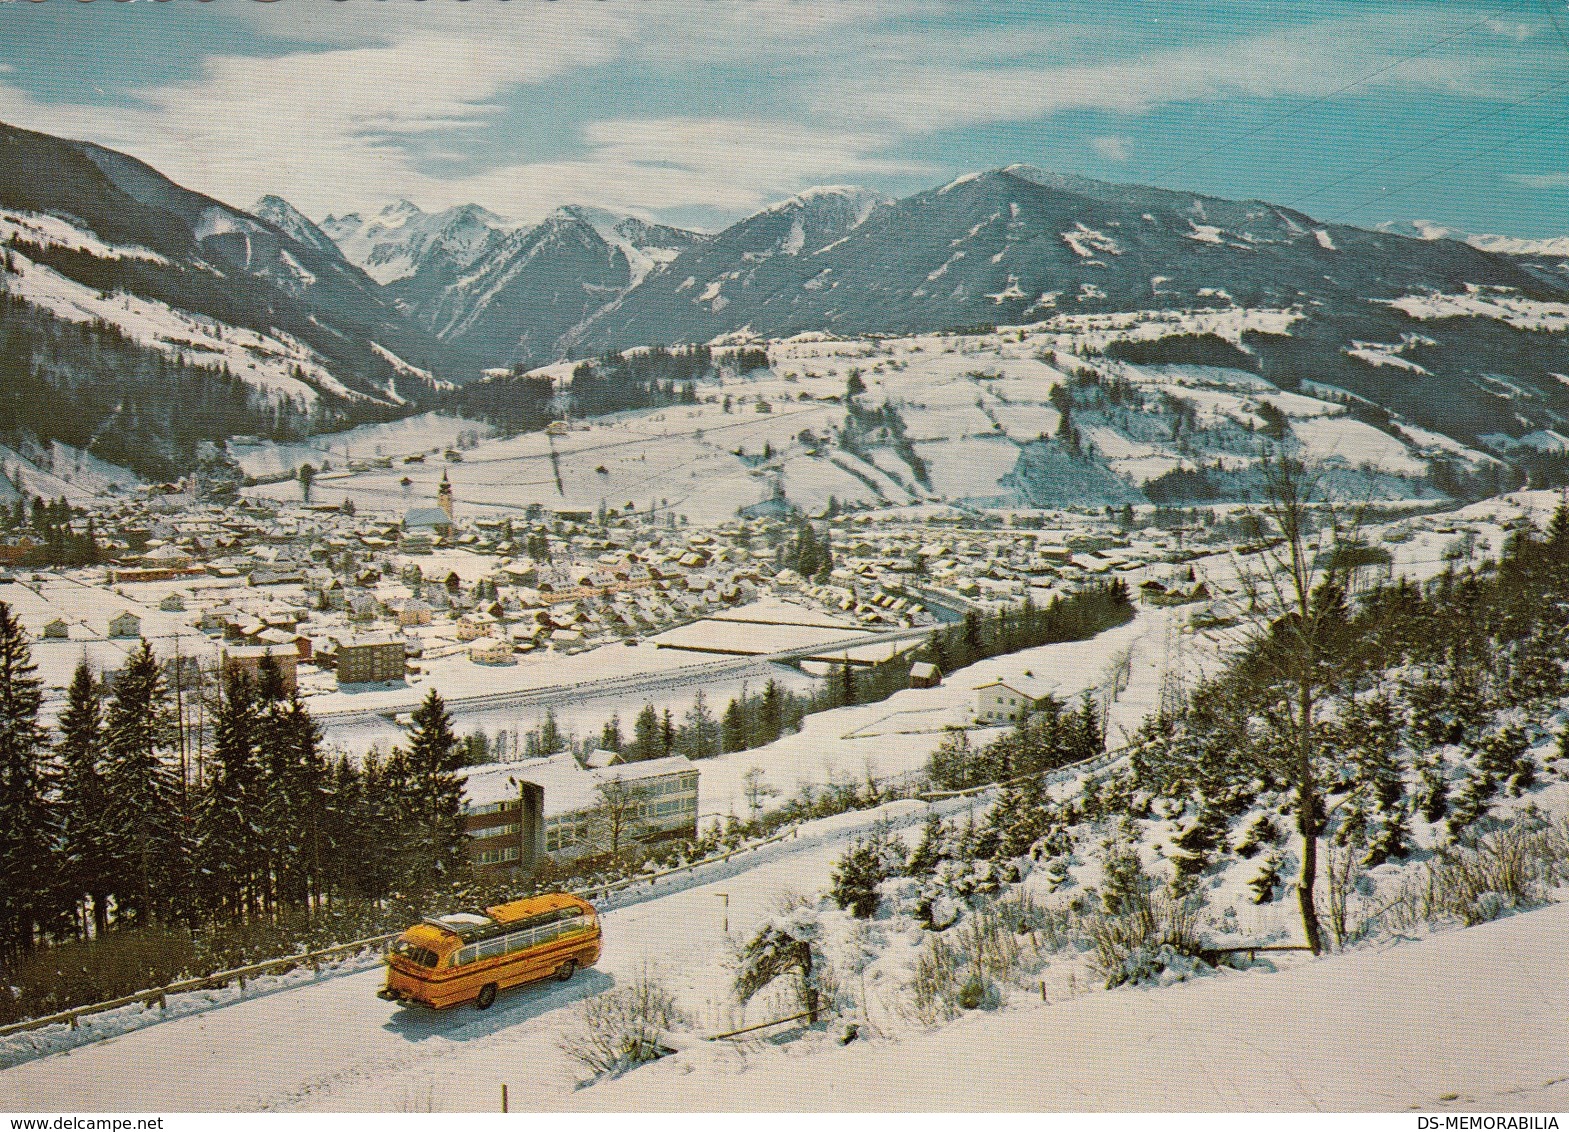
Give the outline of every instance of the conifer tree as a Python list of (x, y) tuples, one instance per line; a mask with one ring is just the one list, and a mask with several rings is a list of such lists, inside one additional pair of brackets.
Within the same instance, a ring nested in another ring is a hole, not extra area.
[(762, 693), (757, 715), (756, 732), (752, 746), (760, 746), (775, 741), (782, 734), (784, 723), (784, 693), (777, 681), (771, 678), (766, 683)]
[(853, 705), (857, 703), (857, 691), (855, 673), (847, 657), (840, 663), (838, 677), (838, 700), (841, 706)]
[(102, 763), (103, 730), (101, 688), (84, 656), (76, 668), (59, 718), (56, 753), (61, 769), (60, 807), (62, 860), (61, 888), (66, 898), (77, 906), (85, 929), (86, 910), (90, 904), (94, 935), (102, 935), (108, 928), (108, 872), (106, 865), (110, 843), (104, 823), (107, 805)]
[(264, 812), (266, 807), (258, 728), (258, 707), (253, 685), (242, 673), (232, 670), (227, 674), (214, 718), (214, 749), (206, 786), (196, 811), (194, 857), (198, 893), (210, 914), (242, 918), (255, 915), (260, 909), (266, 885), (267, 843)]
[(700, 687), (695, 693), (693, 704), (684, 717), (680, 735), (680, 752), (691, 758), (706, 758), (718, 753), (719, 737), (718, 725), (708, 707), (704, 693)]
[(721, 739), (723, 751), (727, 753), (744, 750), (749, 748), (745, 707), (746, 693), (744, 688), (740, 695), (732, 698), (727, 705), (721, 723)]
[(634, 721), (634, 732), (632, 753), (634, 761), (641, 761), (658, 757), (661, 741), (659, 719), (658, 713), (652, 703), (646, 703)]
[(858, 838), (833, 867), (830, 894), (838, 906), (860, 919), (868, 919), (876, 912), (880, 899), (877, 887), (885, 877), (883, 865), (876, 847)]
[(139, 925), (183, 906), (189, 891), (189, 840), (178, 772), (168, 757), (172, 731), (164, 679), (150, 645), (144, 640), (118, 675), (106, 716), (105, 737), (105, 778), (109, 796), (108, 825), (117, 910), (126, 910)]
[(404, 797), (409, 824), (412, 874), (438, 882), (456, 877), (464, 862), (464, 836), (461, 826), (463, 794), (457, 738), (453, 732), (451, 718), (438, 692), (432, 688), (413, 716), (413, 728), (406, 758), (407, 786)]
[(946, 832), (940, 816), (936, 810), (930, 810), (923, 824), (921, 840), (907, 861), (906, 868), (908, 875), (916, 877), (925, 877), (934, 874), (943, 855), (943, 848)]
[(57, 775), (39, 718), (43, 691), (23, 628), (8, 604), (0, 602), (0, 879), (0, 955), (31, 949), (40, 932), (55, 925), (57, 907), (52, 897), (57, 890), (56, 817), (50, 802)]
[(265, 751), (267, 768), (265, 825), (274, 899), (283, 904), (300, 905), (320, 894), (323, 848), (326, 841), (328, 770), (320, 746), (321, 732), (295, 689), (285, 700), (270, 703), (263, 710), (267, 740), (273, 747)]

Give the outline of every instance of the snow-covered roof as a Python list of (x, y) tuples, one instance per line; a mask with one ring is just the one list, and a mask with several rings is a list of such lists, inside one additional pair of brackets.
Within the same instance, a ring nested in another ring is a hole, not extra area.
[(408, 528), (451, 526), (452, 520), (443, 509), (435, 507), (422, 507), (409, 510), (404, 516), (403, 525)]
[(563, 753), (544, 758), (472, 767), (465, 772), (465, 799), (468, 806), (475, 807), (510, 801), (518, 797), (521, 785), (526, 783), (541, 787), (544, 795), (543, 813), (546, 818), (591, 809), (599, 802), (599, 786), (608, 781), (636, 782), (692, 769), (692, 762), (681, 755), (589, 770), (581, 766), (572, 754)]

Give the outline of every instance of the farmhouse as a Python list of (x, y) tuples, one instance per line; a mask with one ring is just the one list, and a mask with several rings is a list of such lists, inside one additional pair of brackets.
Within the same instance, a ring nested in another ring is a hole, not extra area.
[(983, 723), (1018, 722), (1052, 693), (1052, 686), (1026, 674), (1024, 678), (1016, 678), (1006, 681), (1000, 678), (976, 687), (974, 711), (976, 720)]
[(107, 636), (112, 639), (135, 639), (141, 635), (141, 623), (139, 618), (134, 614), (128, 611), (123, 611), (107, 622)]

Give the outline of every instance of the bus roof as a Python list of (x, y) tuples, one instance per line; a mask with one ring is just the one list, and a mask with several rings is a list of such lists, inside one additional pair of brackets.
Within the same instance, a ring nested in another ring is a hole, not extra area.
[(549, 911), (570, 907), (592, 910), (592, 906), (573, 894), (557, 892), (538, 895), (485, 908), (485, 913), (499, 923), (510, 923)]

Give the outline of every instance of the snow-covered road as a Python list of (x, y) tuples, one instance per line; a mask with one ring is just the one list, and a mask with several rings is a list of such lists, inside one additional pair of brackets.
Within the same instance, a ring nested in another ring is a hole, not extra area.
[(731, 945), (722, 928), (727, 912), (732, 936), (740, 937), (788, 895), (816, 893), (846, 841), (881, 818), (906, 825), (919, 821), (926, 806), (907, 802), (812, 823), (797, 838), (707, 869), (695, 883), (604, 913), (605, 949), (600, 965), (567, 984), (545, 983), (507, 993), (485, 1014), (464, 1006), (443, 1014), (399, 1009), (376, 998), (380, 969), (332, 978), (156, 1025), (0, 1071), (0, 1111), (205, 1111), (279, 1109), (342, 1111), (496, 1110), (502, 1082), (532, 1107), (561, 1108), (571, 1104), (576, 1068), (557, 1046), (575, 1003), (648, 970), (672, 986), (703, 1033), (727, 1029), (734, 1019), (727, 1002)]

